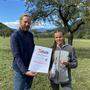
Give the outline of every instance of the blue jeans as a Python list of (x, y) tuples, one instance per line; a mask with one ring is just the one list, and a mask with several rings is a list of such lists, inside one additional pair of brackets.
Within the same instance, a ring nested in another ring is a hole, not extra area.
[(30, 90), (31, 88), (32, 83), (33, 79), (33, 77), (29, 77), (22, 74), (23, 73), (17, 72), (15, 70), (14, 75), (14, 90)]

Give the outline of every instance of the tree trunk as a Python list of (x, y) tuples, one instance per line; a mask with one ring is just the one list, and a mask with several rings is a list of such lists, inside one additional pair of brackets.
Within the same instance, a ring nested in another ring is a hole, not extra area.
[(68, 44), (73, 45), (73, 33), (69, 32), (68, 35)]

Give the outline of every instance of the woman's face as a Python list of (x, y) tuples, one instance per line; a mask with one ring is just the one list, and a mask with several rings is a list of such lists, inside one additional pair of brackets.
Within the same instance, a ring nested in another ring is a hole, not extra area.
[(56, 42), (58, 46), (59, 44), (59, 46), (63, 44), (64, 40), (64, 37), (62, 32), (56, 32), (54, 35), (55, 42)]

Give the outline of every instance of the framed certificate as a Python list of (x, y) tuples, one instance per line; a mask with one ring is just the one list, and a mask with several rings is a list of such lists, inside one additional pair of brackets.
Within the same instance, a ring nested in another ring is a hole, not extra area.
[(50, 63), (52, 50), (53, 49), (41, 46), (37, 46), (37, 44), (34, 49), (34, 50), (31, 60), (28, 70), (35, 72), (46, 73), (48, 73), (48, 71)]

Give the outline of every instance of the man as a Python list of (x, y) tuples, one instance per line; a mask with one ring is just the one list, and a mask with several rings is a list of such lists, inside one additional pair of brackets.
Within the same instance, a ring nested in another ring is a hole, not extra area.
[(10, 44), (11, 42), (11, 48), (13, 55), (14, 60), (13, 61), (14, 77), (14, 90), (30, 90), (32, 84), (33, 78), (36, 74), (35, 72), (28, 71), (29, 64), (31, 59), (34, 47), (34, 43), (33, 36), (31, 32), (29, 32), (30, 25), (31, 23), (31, 17), (27, 14), (25, 14), (21, 16), (20, 21), (20, 25), (19, 30), (18, 30), (11, 35), (11, 39)]

